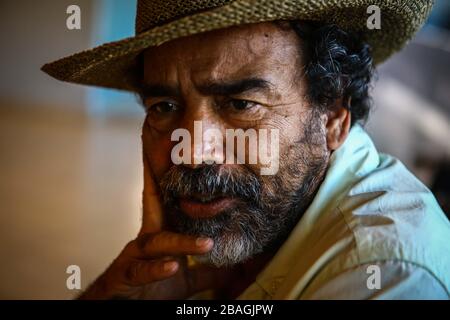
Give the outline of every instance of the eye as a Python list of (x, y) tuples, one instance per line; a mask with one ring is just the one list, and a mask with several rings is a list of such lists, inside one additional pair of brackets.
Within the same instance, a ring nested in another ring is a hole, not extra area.
[(233, 99), (228, 102), (228, 105), (236, 110), (241, 111), (245, 110), (250, 109), (256, 105), (256, 103), (251, 101), (246, 100), (234, 99)]
[(146, 104), (146, 123), (156, 130), (160, 132), (168, 132), (176, 125), (178, 120), (180, 119), (182, 107), (178, 104), (173, 102), (167, 101), (152, 101), (148, 99)]
[(164, 114), (165, 114), (177, 111), (178, 110), (178, 106), (176, 104), (168, 102), (160, 102), (150, 106), (148, 110), (153, 113)]

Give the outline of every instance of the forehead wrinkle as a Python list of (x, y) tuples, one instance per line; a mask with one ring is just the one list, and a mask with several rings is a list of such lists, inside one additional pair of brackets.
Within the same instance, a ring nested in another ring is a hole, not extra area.
[[(208, 82), (227, 82), (244, 78), (258, 77), (267, 79), (276, 85), (281, 82), (285, 82), (285, 76), (278, 77), (285, 74), (287, 69), (291, 69), (292, 55), (292, 47), (298, 44), (291, 41), (287, 42), (285, 37), (287, 34), (253, 27), (249, 29), (222, 31), (214, 35), (210, 34), (198, 35), (188, 38), (180, 39), (159, 47), (153, 56), (156, 60), (156, 67), (163, 76), (158, 78), (165, 81), (169, 81), (171, 86), (175, 85), (185, 92)], [(170, 53), (164, 55), (164, 51)], [(294, 52), (297, 53), (297, 47)]]
[(218, 82), (227, 82), (239, 80), (247, 78), (262, 78), (270, 80), (272, 71), (280, 72), (273, 66), (281, 65), (281, 61), (274, 50), (269, 49), (264, 52), (255, 53), (254, 51), (250, 52), (249, 47), (248, 39), (244, 39), (244, 42), (240, 42), (233, 38), (230, 46), (228, 41), (223, 44), (221, 43), (215, 46), (215, 50), (209, 54), (207, 58), (200, 58), (194, 57), (189, 64), (192, 83), (198, 87), (205, 83)]

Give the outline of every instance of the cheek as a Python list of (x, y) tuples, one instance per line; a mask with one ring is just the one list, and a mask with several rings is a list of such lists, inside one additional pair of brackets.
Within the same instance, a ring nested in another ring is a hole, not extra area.
[(289, 148), (298, 141), (302, 134), (304, 130), (300, 116), (296, 113), (292, 114), (287, 112), (282, 114), (278, 112), (271, 117), (266, 118), (264, 122), (261, 123), (260, 128), (271, 130), (277, 130), (279, 139), (279, 149), (280, 155), (286, 154)]
[[(262, 169), (266, 167), (266, 171), (265, 175), (277, 175), (282, 169), (290, 159), (291, 155), (291, 150), (299, 139), (301, 129), (299, 125), (300, 122), (297, 117), (281, 117), (277, 116), (271, 118), (267, 117), (256, 126), (252, 127), (257, 133), (257, 138), (258, 142), (257, 146), (251, 147), (247, 144), (245, 152), (247, 156), (246, 161), (246, 167), (258, 176), (261, 176)], [(249, 164), (248, 160), (248, 154), (252, 151), (257, 153), (257, 164)], [(266, 145), (262, 155), (261, 153), (260, 144), (262, 143)], [(267, 169), (273, 169), (275, 170), (273, 174), (267, 173)], [(274, 147), (273, 142), (278, 145)], [(259, 130), (264, 129), (264, 131)]]
[(142, 142), (143, 152), (158, 182), (171, 166), (172, 164), (170, 156), (173, 145), (173, 143), (170, 139), (170, 134), (163, 134), (157, 133), (146, 125), (144, 125), (142, 133)]
[(304, 133), (304, 127), (300, 124), (299, 120), (294, 122), (289, 122), (289, 126), (285, 126), (286, 130), (280, 130), (280, 154), (283, 155), (288, 154), (290, 150), (293, 146), (297, 145)]

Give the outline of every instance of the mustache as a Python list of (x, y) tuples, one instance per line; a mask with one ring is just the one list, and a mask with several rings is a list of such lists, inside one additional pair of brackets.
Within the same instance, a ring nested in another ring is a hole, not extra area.
[(192, 169), (182, 165), (177, 165), (170, 168), (160, 181), (160, 190), (161, 188), (164, 203), (168, 204), (177, 198), (188, 197), (199, 194), (205, 196), (224, 196), (238, 198), (245, 201), (259, 202), (262, 184), (257, 175), (252, 172), (243, 166), (227, 166), (215, 164), (203, 165)]

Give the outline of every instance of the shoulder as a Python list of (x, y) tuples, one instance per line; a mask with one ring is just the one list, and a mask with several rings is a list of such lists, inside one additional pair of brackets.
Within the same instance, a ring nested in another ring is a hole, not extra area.
[[(367, 267), (375, 265), (387, 276), (385, 285), (407, 293), (412, 291), (412, 285), (416, 288), (425, 287), (425, 282), (432, 288), (441, 286), (444, 293), (450, 292), (450, 245), (450, 223), (440, 208), (432, 193), (398, 160), (393, 157), (379, 153), (367, 133), (357, 125), (352, 130), (344, 145), (334, 152), (331, 158), (327, 174), (312, 203), (277, 255), (280, 262), (276, 267), (284, 272), (276, 272), (280, 279), (280, 285), (276, 285), (274, 297), (295, 299), (303, 296), (307, 291), (312, 296), (312, 287), (317, 289), (327, 285), (339, 283), (339, 290), (353, 292), (359, 286), (365, 286), (365, 281), (361, 282), (357, 279), (367, 277)], [(395, 281), (409, 284), (395, 287)], [(354, 298), (363, 298), (356, 292)]]
[[(352, 249), (341, 252), (317, 275), (316, 280), (331, 288), (323, 292), (333, 292), (332, 286), (346, 285), (349, 290), (357, 295), (398, 298), (407, 297), (447, 297), (450, 290), (450, 278), (448, 274), (450, 267), (450, 223), (440, 208), (431, 192), (395, 158), (381, 154), (378, 167), (362, 176), (351, 187), (336, 207), (337, 214), (341, 216), (347, 227), (347, 236), (353, 239)], [(370, 274), (368, 266), (375, 266), (373, 270), (380, 270), (382, 284), (391, 289), (380, 292), (368, 290), (365, 281), (356, 281), (360, 278), (367, 280)]]

